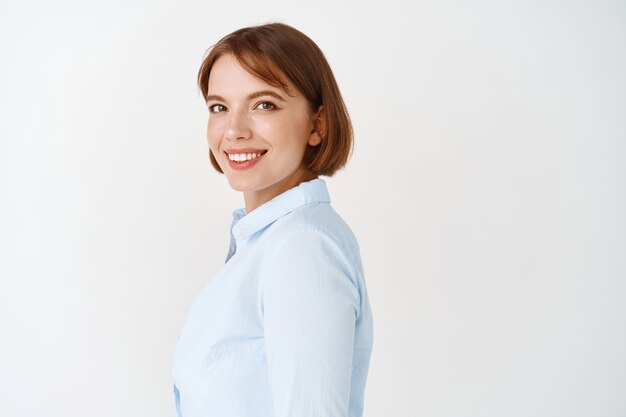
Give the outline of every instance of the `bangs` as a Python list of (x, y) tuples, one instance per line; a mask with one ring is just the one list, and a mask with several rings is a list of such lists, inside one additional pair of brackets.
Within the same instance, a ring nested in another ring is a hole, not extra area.
[(249, 72), (273, 87), (280, 88), (292, 97), (294, 94), (290, 90), (286, 80), (287, 78), (277, 65), (269, 58), (268, 54), (264, 53), (257, 49), (242, 48), (242, 45), (232, 45), (232, 54), (242, 66)]

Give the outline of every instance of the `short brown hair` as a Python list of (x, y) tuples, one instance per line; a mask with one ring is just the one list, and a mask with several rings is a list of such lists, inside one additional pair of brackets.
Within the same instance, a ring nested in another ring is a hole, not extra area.
[[(321, 143), (315, 146), (307, 145), (303, 159), (305, 166), (316, 175), (333, 176), (336, 171), (344, 167), (353, 151), (353, 130), (350, 118), (333, 73), (321, 49), (306, 35), (289, 25), (282, 23), (268, 23), (261, 25), (241, 28), (225, 36), (210, 48), (210, 52), (204, 59), (199, 70), (197, 82), (205, 100), (207, 100), (209, 79), (212, 66), (219, 57), (226, 54), (231, 54), (251, 73), (270, 85), (281, 88), (287, 92), (287, 85), (280, 76), (286, 76), (298, 89), (308, 101), (311, 112), (315, 112), (323, 105), (325, 113), (325, 122), (320, 131)], [(211, 151), (210, 152), (211, 163), (218, 172), (223, 173)]]

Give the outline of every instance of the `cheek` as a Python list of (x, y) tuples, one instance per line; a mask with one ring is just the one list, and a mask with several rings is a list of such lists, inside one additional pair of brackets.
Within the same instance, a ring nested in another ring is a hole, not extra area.
[(210, 120), (207, 124), (207, 133), (206, 131), (207, 140), (211, 148), (215, 148), (219, 145), (221, 137), (220, 131), (218, 125)]
[(299, 149), (301, 146), (302, 138), (306, 143), (306, 124), (302, 121), (292, 115), (291, 117), (282, 117), (264, 121), (256, 125), (256, 131), (269, 142), (277, 146), (285, 148)]

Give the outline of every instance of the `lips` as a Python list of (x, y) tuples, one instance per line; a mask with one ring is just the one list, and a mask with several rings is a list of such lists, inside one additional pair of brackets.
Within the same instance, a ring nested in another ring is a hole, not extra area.
[[(243, 171), (254, 167), (258, 162), (264, 158), (264, 154), (267, 154), (267, 149), (262, 152), (250, 152), (253, 153), (258, 154), (258, 156), (248, 159), (241, 161), (235, 161), (228, 157), (227, 158), (229, 167), (234, 171)], [(242, 152), (239, 149), (238, 152)]]

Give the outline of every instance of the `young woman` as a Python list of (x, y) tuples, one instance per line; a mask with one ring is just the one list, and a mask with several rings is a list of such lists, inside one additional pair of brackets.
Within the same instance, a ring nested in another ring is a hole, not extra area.
[(243, 193), (245, 207), (234, 209), (229, 250), (224, 265), (195, 299), (177, 343), (173, 367), (175, 405), (179, 417), (357, 417), (362, 415), (364, 394), (373, 342), (373, 319), (367, 293), (358, 242), (347, 223), (333, 210), (326, 184), (319, 176), (331, 176), (345, 165), (352, 148), (352, 127), (340, 91), (323, 53), (310, 38), (289, 25), (275, 23), (239, 29), (215, 43), (199, 68), (198, 81), (209, 111), (207, 132), (211, 164), (226, 177), (231, 188)]

